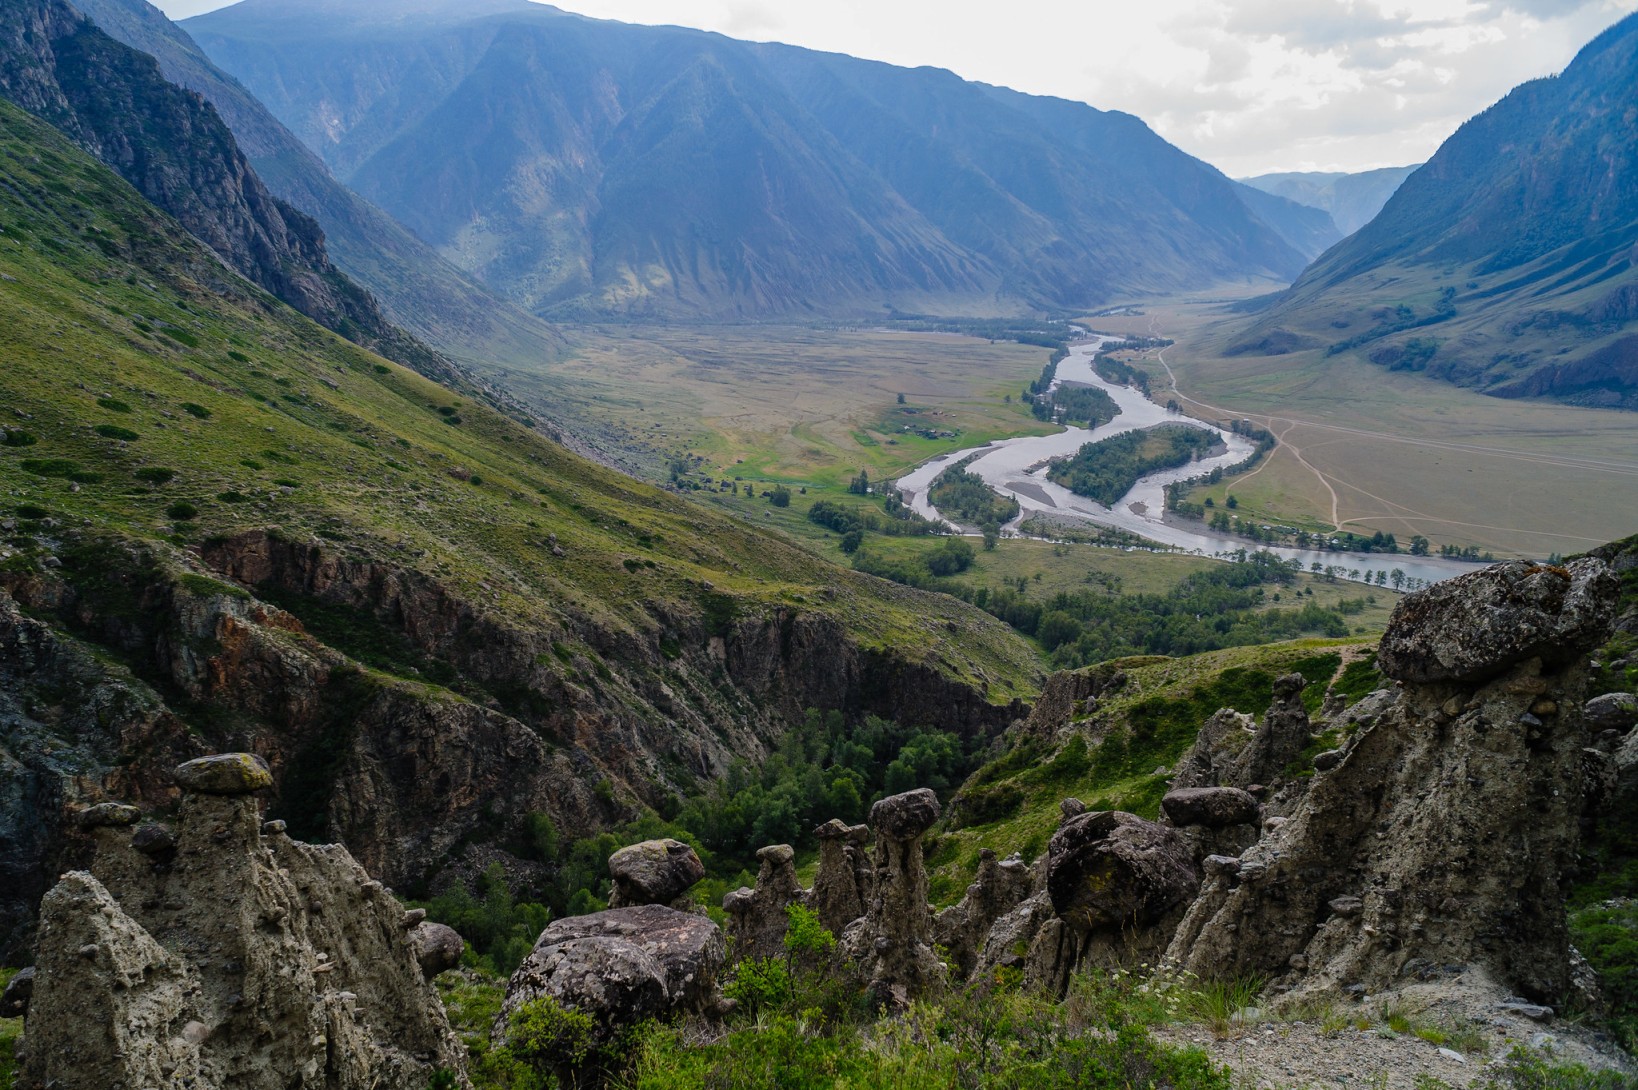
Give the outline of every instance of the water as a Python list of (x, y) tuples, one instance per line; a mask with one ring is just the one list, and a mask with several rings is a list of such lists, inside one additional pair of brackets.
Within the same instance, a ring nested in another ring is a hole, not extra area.
[[(945, 468), (972, 455), (980, 455), (966, 468), (995, 490), (1018, 501), (1023, 513), (1003, 530), (1014, 534), (1024, 520), (1037, 513), (1131, 532), (1156, 543), (1199, 555), (1227, 558), (1246, 550), (1265, 549), (1287, 560), (1298, 560), (1306, 571), (1315, 563), (1360, 571), (1359, 581), (1372, 580), (1376, 572), (1402, 571), (1408, 579), (1433, 582), (1476, 569), (1474, 564), (1434, 557), (1334, 552), (1258, 545), (1236, 536), (1213, 531), (1201, 521), (1165, 518), (1164, 488), (1174, 482), (1204, 477), (1217, 467), (1226, 469), (1248, 460), (1256, 446), (1244, 437), (1164, 409), (1133, 388), (1111, 384), (1096, 374), (1091, 361), (1106, 337), (1075, 345), (1057, 367), (1054, 386), (1067, 381), (1101, 388), (1117, 403), (1121, 415), (1094, 430), (1072, 426), (1052, 435), (1018, 437), (960, 451), (931, 460), (897, 481), (907, 503), (921, 516), (949, 524), (926, 499), (930, 485)], [(1084, 444), (1164, 423), (1189, 424), (1215, 433), (1224, 452), (1143, 478), (1111, 508), (1046, 480), (1045, 462), (1073, 455)]]

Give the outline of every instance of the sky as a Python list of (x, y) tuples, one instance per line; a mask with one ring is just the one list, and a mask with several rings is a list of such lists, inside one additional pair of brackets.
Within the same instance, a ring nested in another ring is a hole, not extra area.
[[(684, 25), (757, 41), (777, 41), (899, 64), (948, 68), (962, 77), (1136, 114), (1170, 142), (1235, 176), (1298, 170), (1352, 171), (1422, 162), (1462, 123), (1523, 81), (1556, 73), (1598, 32), (1638, 6), (1638, 0), (1002, 0), (574, 0), (560, 0), (558, 6), (585, 15), (637, 23)], [(223, 0), (156, 0), (173, 19), (224, 6)]]

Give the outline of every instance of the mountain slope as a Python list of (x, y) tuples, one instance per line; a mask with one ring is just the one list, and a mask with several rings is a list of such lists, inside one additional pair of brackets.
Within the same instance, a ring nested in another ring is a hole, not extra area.
[(451, 357), (467, 362), (540, 360), (561, 352), (563, 342), (553, 329), (504, 302), (449, 263), (393, 219), (336, 181), (324, 164), (239, 83), (212, 64), (189, 36), (146, 0), (73, 0), (74, 5), (114, 38), (156, 58), (166, 79), (202, 94), (217, 110), (268, 189), (321, 223), (336, 263), (375, 294), (391, 319)]
[(256, 94), (343, 178), (461, 265), (537, 311), (730, 315), (931, 308), (1076, 308), (1118, 296), (1251, 278), (1278, 281), (1295, 275), (1306, 261), (1217, 171), (1165, 144), (1137, 119), (968, 83), (944, 71), (901, 69), (780, 46), (759, 46), (692, 31), (589, 20), (518, 0), (469, 7), (437, 1), (413, 5), (247, 1), (186, 22), (201, 47)]
[[(164, 805), (176, 760), (216, 749), (253, 749), (269, 758), (278, 779), (273, 809), (305, 838), (340, 837), (381, 878), (410, 890), (521, 852), (520, 875), (530, 874), (526, 829), (537, 812), (571, 836), (629, 818), (762, 752), (810, 705), (986, 736), (1010, 722), (1039, 677), (1032, 652), (1000, 623), (957, 602), (836, 568), (730, 517), (599, 468), (493, 411), (333, 336), (228, 271), (183, 228), (37, 118), (0, 103), (0, 564), (0, 874), (39, 882), (76, 858), (71, 811), (110, 794)], [(0, 949), (29, 901), (29, 889), (6, 882), (0, 897)]]
[(248, 164), (226, 126), (207, 104), (163, 78), (154, 59), (109, 37), (60, 0), (22, 0), (0, 8), (0, 93), (57, 127), (181, 221), (228, 266), (327, 327), (429, 373), (453, 377), (449, 363), (390, 324), (372, 298), (330, 263), (322, 231), (313, 220), (273, 196)]
[(1524, 84), (1458, 130), (1426, 165), (1410, 176), (1374, 220), (1321, 257), (1241, 335), (1238, 348), (1256, 353), (1274, 344), (1299, 346), (1429, 375), (1504, 397), (1548, 396), (1585, 404), (1638, 408), (1638, 276), (1633, 267), (1633, 247), (1638, 241), (1638, 116), (1630, 107), (1638, 88), (1638, 17), (1627, 17), (1586, 47), (1560, 76)]
[(1299, 172), (1273, 173), (1240, 180), (1247, 186), (1329, 213), (1341, 235), (1352, 234), (1374, 218), (1408, 176), (1418, 169), (1419, 165), (1393, 167), (1353, 173), (1327, 172)]

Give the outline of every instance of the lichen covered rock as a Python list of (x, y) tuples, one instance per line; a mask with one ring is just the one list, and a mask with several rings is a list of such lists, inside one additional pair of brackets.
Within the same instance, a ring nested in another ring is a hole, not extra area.
[(676, 840), (668, 838), (641, 842), (618, 850), (609, 857), (608, 865), (613, 883), (613, 894), (609, 903), (611, 908), (655, 904), (683, 907), (677, 904), (695, 884), (705, 877), (705, 867), (693, 847)]
[(1478, 681), (1535, 657), (1550, 666), (1561, 665), (1586, 652), (1605, 631), (1613, 615), (1618, 580), (1605, 562), (1587, 557), (1560, 568), (1515, 560), (1441, 582), (1404, 598), (1396, 605), (1378, 652), (1378, 666), (1388, 677), (1415, 684), (1445, 681)]

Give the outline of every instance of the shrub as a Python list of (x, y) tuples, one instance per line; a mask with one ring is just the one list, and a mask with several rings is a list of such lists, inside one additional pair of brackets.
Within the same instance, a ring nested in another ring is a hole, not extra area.
[(560, 1066), (577, 1067), (586, 1061), (595, 1041), (596, 1023), (591, 1015), (566, 1007), (551, 997), (542, 997), (522, 1004), (511, 1013), (507, 1025), (508, 1049), (543, 1072)]
[(217, 499), (222, 502), (235, 504), (240, 503), (247, 502), (249, 497), (236, 490), (228, 490), (218, 494)]
[(163, 467), (146, 467), (136, 471), (134, 475), (136, 479), (154, 485), (162, 485), (168, 483), (176, 477), (176, 471), (172, 469)]
[(0, 442), (9, 447), (23, 447), (35, 445), (38, 441), (36, 436), (24, 430), (5, 430)]
[(787, 1005), (794, 994), (790, 971), (784, 962), (776, 958), (754, 959), (746, 958), (738, 964), (734, 978), (723, 987), (724, 995), (736, 1001), (749, 1016), (754, 1017), (761, 1011), (778, 1009)]
[(97, 434), (104, 437), (124, 442), (131, 442), (141, 438), (135, 431), (114, 425), (103, 424), (97, 425), (94, 429)]
[(38, 476), (54, 478), (62, 478), (81, 483), (95, 483), (101, 480), (99, 475), (82, 469), (79, 463), (66, 459), (24, 459), (19, 464), (24, 471)]
[(185, 402), (181, 404), (182, 409), (197, 418), (202, 419), (208, 419), (213, 415), (211, 410), (202, 405), (191, 402)]
[(176, 521), (188, 521), (194, 519), (199, 513), (199, 509), (192, 503), (185, 501), (177, 501), (166, 508), (166, 515)]
[(111, 398), (99, 398), (95, 404), (107, 410), (120, 413), (131, 413), (133, 410), (129, 404), (117, 399)]
[(15, 509), (16, 515), (20, 518), (28, 520), (37, 520), (49, 517), (50, 512), (45, 508), (31, 504), (20, 504)]

